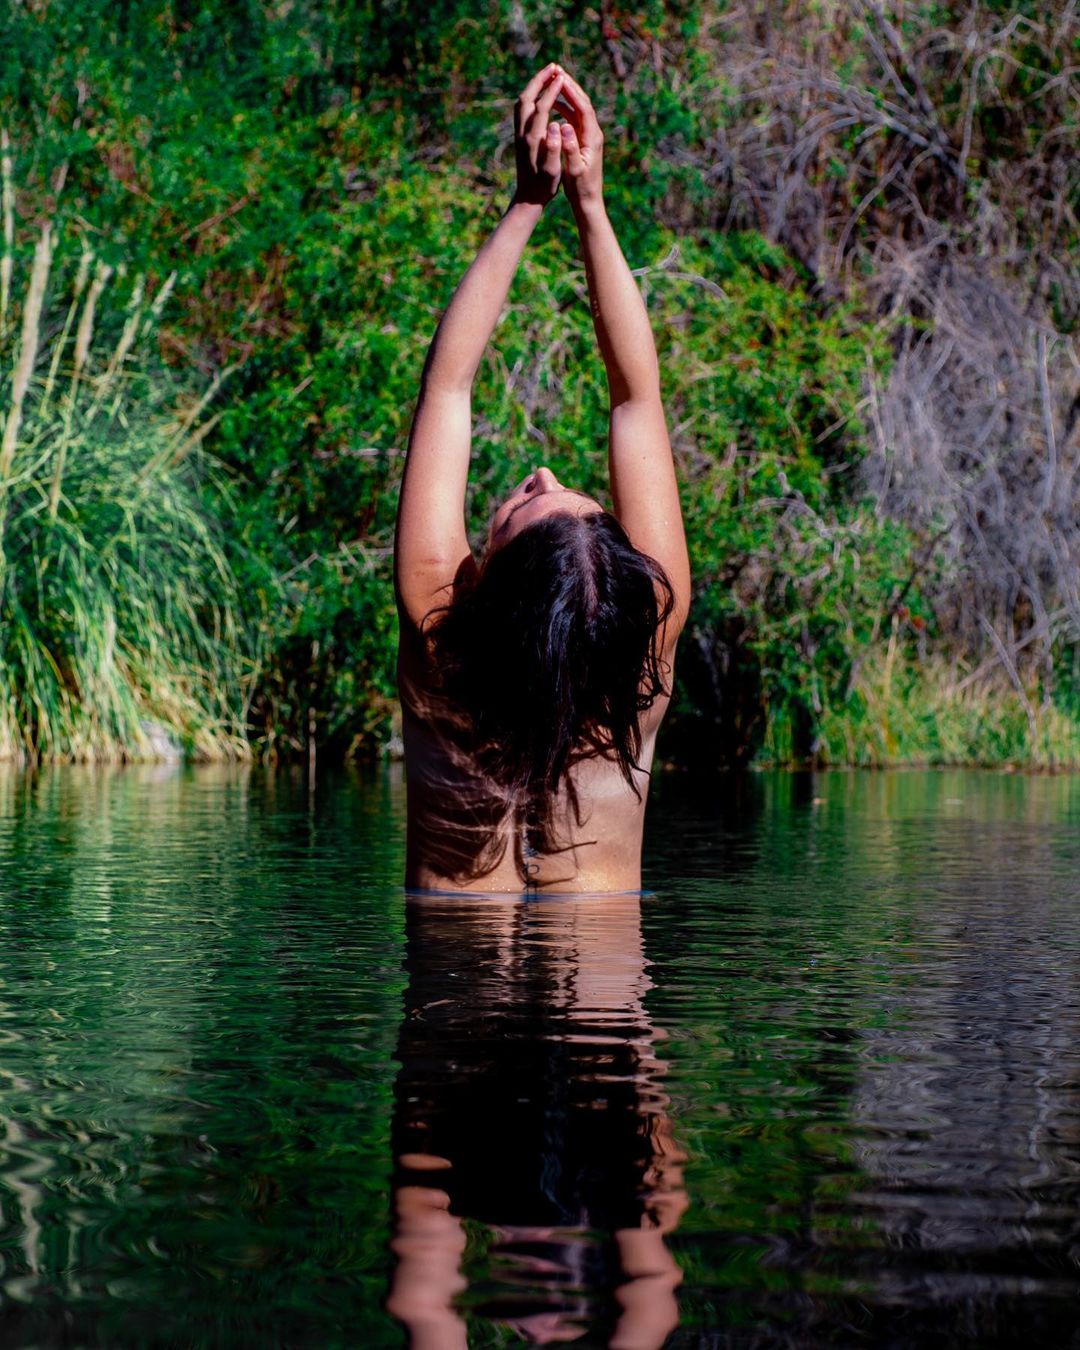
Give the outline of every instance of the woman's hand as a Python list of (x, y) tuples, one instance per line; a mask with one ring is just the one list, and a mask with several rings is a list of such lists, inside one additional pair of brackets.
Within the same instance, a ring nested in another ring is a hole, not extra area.
[(566, 72), (562, 73), (559, 111), (569, 120), (561, 125), (560, 133), (563, 158), (563, 186), (573, 208), (601, 203), (603, 194), (602, 157), (603, 135), (589, 97), (577, 82)]
[(564, 75), (553, 62), (536, 74), (524, 89), (515, 106), (515, 144), (517, 175), (516, 201), (545, 206), (558, 192), (562, 170), (562, 142), (558, 125), (549, 122), (550, 112), (563, 87)]

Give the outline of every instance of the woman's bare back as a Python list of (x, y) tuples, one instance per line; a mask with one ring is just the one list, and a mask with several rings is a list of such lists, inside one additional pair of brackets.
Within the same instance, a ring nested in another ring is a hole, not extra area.
[(421, 890), (516, 893), (532, 890), (579, 893), (637, 891), (641, 884), (641, 849), (646, 801), (657, 729), (669, 700), (662, 697), (643, 716), (641, 753), (632, 788), (616, 761), (597, 754), (581, 760), (570, 773), (577, 800), (576, 812), (565, 792), (559, 796), (554, 815), (558, 836), (565, 842), (557, 852), (541, 853), (531, 849), (523, 833), (469, 768), (468, 759), (431, 717), (425, 682), (414, 677), (401, 679), (408, 804), (407, 888)]

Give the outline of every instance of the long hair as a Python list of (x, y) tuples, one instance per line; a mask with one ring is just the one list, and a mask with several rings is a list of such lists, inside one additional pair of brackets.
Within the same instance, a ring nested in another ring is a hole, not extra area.
[(641, 753), (640, 717), (665, 690), (659, 637), (673, 606), (672, 588), (662, 566), (633, 546), (613, 515), (598, 512), (582, 516), (561, 512), (544, 517), (489, 554), (474, 580), (458, 590), (448, 606), (432, 614), (428, 631), (435, 695), (443, 719), (454, 723), (453, 743), (468, 757), (471, 776), (487, 802), (499, 804), (478, 814), (492, 821), (489, 840), (474, 849), (477, 872), (494, 867), (506, 846), (490, 852), (496, 828), (511, 816), (519, 870), (526, 871), (521, 855), (556, 852), (571, 845), (561, 838), (555, 807), (560, 794), (569, 804), (579, 827), (583, 822), (570, 770), (584, 759), (601, 755), (616, 763), (624, 779), (640, 797), (634, 775)]

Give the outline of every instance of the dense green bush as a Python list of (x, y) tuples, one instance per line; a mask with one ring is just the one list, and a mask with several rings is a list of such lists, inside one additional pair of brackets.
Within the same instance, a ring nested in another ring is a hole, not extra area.
[[(656, 331), (695, 567), (694, 609), (680, 658), (682, 693), (668, 749), (716, 760), (920, 757), (980, 755), (978, 725), (956, 712), (969, 738), (872, 734), (899, 687), (933, 709), (978, 692), (1020, 714), (1017, 756), (1037, 755), (1045, 705), (1066, 714), (1077, 684), (1064, 629), (1025, 647), (1013, 681), (951, 616), (975, 565), (960, 547), (938, 549), (936, 508), (891, 519), (856, 471), (868, 448), (886, 460), (890, 447), (865, 398), (885, 385), (906, 331), (917, 345), (935, 322), (902, 288), (920, 248), (939, 226), (951, 257), (1001, 244), (1023, 285), (1064, 324), (1077, 306), (1059, 255), (1078, 232), (1060, 183), (1058, 142), (1038, 121), (1043, 107), (1070, 118), (1069, 74), (1047, 34), (1067, 19), (1008, 26), (1007, 5), (973, 13), (910, 5), (892, 26), (764, 0), (736, 10), (689, 1), (592, 11), (558, 1), (412, 4), (136, 0), (124, 6), (51, 2), (0, 14), (0, 43), (20, 57), (0, 70), (0, 123), (11, 137), (17, 195), (11, 257), (28, 267), (41, 216), (53, 220), (59, 270), (73, 271), (85, 242), (107, 263), (127, 262), (154, 289), (180, 269), (143, 385), (133, 384), (97, 450), (78, 457), (137, 480), (139, 449), (160, 435), (176, 387), (214, 388), (219, 419), (177, 470), (193, 567), (220, 579), (183, 610), (182, 639), (231, 653), (199, 664), (221, 686), (199, 715), (229, 729), (239, 707), (259, 751), (302, 749), (310, 735), (341, 750), (377, 751), (394, 721), (394, 621), (388, 580), (395, 495), (423, 351), (454, 285), (510, 195), (510, 99), (534, 65), (553, 54), (581, 73), (606, 123), (609, 208), (645, 291)], [(478, 380), (470, 527), (479, 539), (493, 501), (529, 462), (542, 461), (594, 491), (602, 488), (606, 405), (569, 214), (558, 201), (538, 229)], [(137, 589), (135, 569), (101, 582), (87, 623), (107, 630), (106, 588)], [(58, 354), (58, 378), (67, 378), (70, 357), (53, 345), (63, 309), (46, 301), (55, 320), (34, 377)], [(822, 118), (828, 95), (847, 111), (838, 128)], [(1008, 614), (1007, 643), (1025, 623), (1023, 606)], [(1013, 205), (1037, 200), (1037, 230)], [(112, 737), (132, 722), (110, 712)]]
[[(730, 683), (748, 719), (740, 731), (700, 684), (683, 714), (721, 722), (725, 750), (740, 754), (767, 735), (773, 718), (807, 720), (848, 680), (852, 662), (883, 611), (906, 557), (907, 537), (848, 500), (846, 467), (859, 450), (861, 429), (854, 417), (867, 358), (879, 341), (847, 312), (820, 313), (782, 255), (755, 235), (681, 240), (655, 228), (648, 251), (634, 255), (657, 335), (672, 427), (686, 487), (685, 508), (696, 582), (692, 629), (696, 664), (731, 648), (741, 675)], [(389, 558), (396, 490), (419, 371), (437, 316), (505, 199), (457, 173), (401, 164), (385, 184), (332, 212), (333, 234), (297, 252), (286, 306), (298, 331), (247, 368), (251, 386), (222, 422), (220, 443), (273, 468), (266, 486), (282, 500), (279, 476), (295, 475), (288, 501), (302, 497), (305, 509), (248, 541), (261, 559), (275, 545), (310, 557), (328, 517), (341, 513), (353, 553), (312, 562), (289, 576), (277, 634), (320, 643), (309, 664), (323, 733), (362, 729), (359, 720), (341, 720), (350, 698), (367, 714), (390, 711), (392, 666)], [(535, 235), (477, 381), (470, 523), (479, 546), (494, 504), (529, 464), (541, 462), (603, 497), (606, 477), (606, 386), (592, 331), (572, 220), (560, 203)], [(280, 688), (279, 696), (293, 713), (305, 691)], [(267, 724), (282, 722), (280, 706)]]

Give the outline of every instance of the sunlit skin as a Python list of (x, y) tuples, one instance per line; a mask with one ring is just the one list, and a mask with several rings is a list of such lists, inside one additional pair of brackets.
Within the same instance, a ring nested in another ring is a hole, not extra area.
[(581, 491), (564, 486), (548, 467), (539, 467), (527, 476), (500, 505), (493, 515), (488, 536), (489, 548), (498, 548), (511, 540), (524, 528), (549, 515), (564, 512), (580, 516), (601, 512), (603, 508), (597, 501)]

